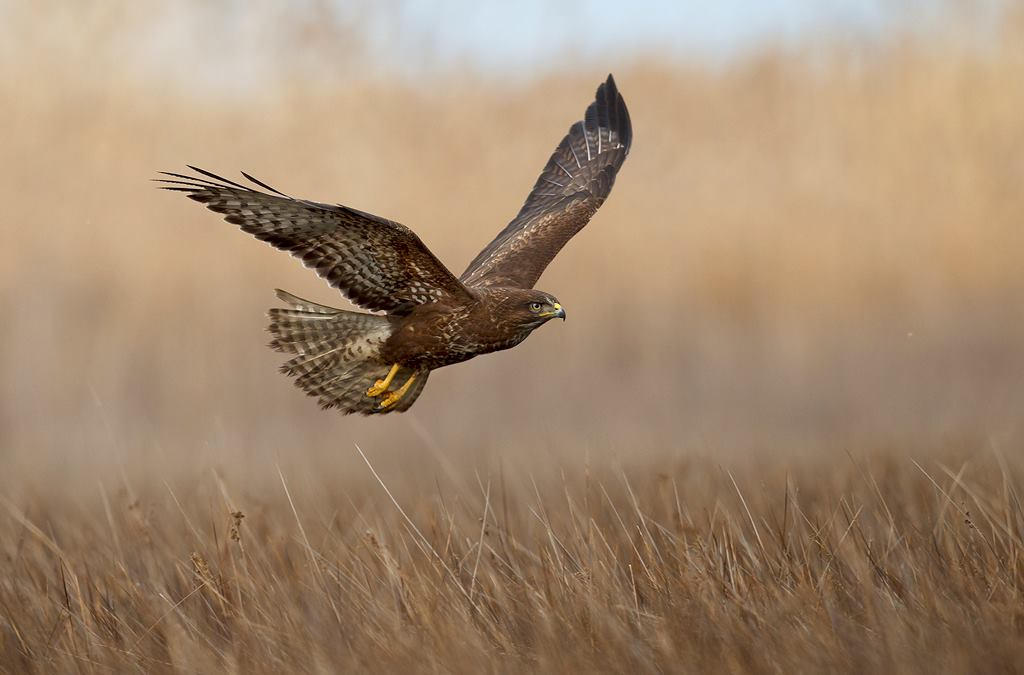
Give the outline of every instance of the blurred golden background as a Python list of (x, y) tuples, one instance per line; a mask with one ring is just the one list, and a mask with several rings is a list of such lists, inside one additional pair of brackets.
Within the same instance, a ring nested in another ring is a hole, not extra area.
[[(716, 62), (661, 56), (651, 50), (503, 75), (462, 62), (410, 74), (380, 63), (362, 28), (399, 10), (391, 3), (331, 21), (330, 3), (312, 3), (297, 17), (264, 2), (251, 11), (186, 3), (175, 10), (104, 2), (5, 6), (0, 78), (6, 169), (0, 255), (0, 446), (8, 495), (35, 484), (65, 487), (83, 476), (179, 472), (220, 465), (263, 474), (276, 461), (342, 473), (354, 467), (354, 441), (404, 468), (422, 457), (472, 467), (524, 461), (536, 471), (582, 457), (660, 457), (691, 453), (830, 452), (856, 447), (974, 443), (1019, 446), (1024, 392), (1024, 117), (1024, 15), (1015, 5), (977, 22), (959, 5), (926, 29), (902, 24), (869, 40), (812, 38), (755, 48)], [(613, 71), (633, 115), (635, 146), (606, 205), (551, 266), (539, 285), (564, 301), (571, 319), (545, 328), (517, 349), (437, 372), (411, 414), (368, 420), (322, 412), (275, 370), (282, 357), (266, 349), (265, 316), (275, 286), (330, 304), (349, 306), (311, 273), (178, 195), (160, 192), (148, 179), (191, 163), (234, 178), (243, 169), (292, 195), (342, 203), (407, 223), (456, 273), (514, 215), (552, 148), (584, 108), (607, 71)], [(206, 59), (222, 31), (263, 59), (252, 72)], [(163, 45), (153, 25), (176, 24)]]

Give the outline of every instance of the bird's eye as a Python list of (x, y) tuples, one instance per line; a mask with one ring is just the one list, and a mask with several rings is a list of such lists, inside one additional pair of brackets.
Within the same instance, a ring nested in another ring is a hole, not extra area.
[(534, 312), (538, 312), (542, 309), (542, 304), (538, 302), (531, 302), (529, 305), (530, 310)]

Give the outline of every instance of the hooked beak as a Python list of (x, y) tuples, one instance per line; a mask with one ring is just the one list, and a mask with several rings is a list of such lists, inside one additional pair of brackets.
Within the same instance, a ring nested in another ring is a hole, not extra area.
[(558, 302), (551, 304), (552, 310), (538, 315), (542, 319), (560, 318), (564, 321), (566, 317), (566, 312)]

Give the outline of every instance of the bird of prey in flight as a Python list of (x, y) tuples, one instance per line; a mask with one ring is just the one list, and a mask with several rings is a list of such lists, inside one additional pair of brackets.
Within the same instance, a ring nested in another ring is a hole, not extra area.
[(270, 309), (271, 348), (294, 356), (280, 368), (307, 394), (318, 398), (321, 407), (368, 415), (408, 410), (423, 390), (431, 370), (518, 345), (534, 330), (553, 318), (565, 319), (566, 312), (554, 295), (533, 288), (543, 271), (568, 240), (585, 226), (610, 193), (617, 173), (630, 150), (632, 131), (627, 108), (610, 74), (597, 90), (582, 119), (572, 124), (548, 161), (518, 214), (456, 278), (408, 227), (349, 207), (292, 198), (243, 172), (251, 187), (191, 166), (196, 175), (163, 172), (162, 187), (182, 192), (257, 238), (294, 255), (355, 304), (374, 313), (347, 311), (315, 303), (278, 290), (276, 295), (289, 307)]

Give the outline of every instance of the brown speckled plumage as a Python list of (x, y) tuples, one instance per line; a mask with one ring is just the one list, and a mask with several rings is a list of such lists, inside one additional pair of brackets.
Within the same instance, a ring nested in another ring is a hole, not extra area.
[[(349, 207), (292, 198), (243, 173), (253, 188), (190, 166), (197, 175), (165, 173), (164, 188), (183, 192), (257, 238), (294, 255), (358, 306), (385, 314), (368, 314), (332, 308), (277, 291), (287, 309), (270, 309), (271, 348), (295, 355), (281, 367), (307, 394), (317, 397), (323, 407), (368, 414), (407, 410), (420, 394), (431, 370), (520, 344), (536, 327), (565, 312), (551, 295), (532, 288), (548, 264), (571, 237), (584, 227), (608, 195), (630, 147), (632, 133), (627, 109), (610, 74), (581, 120), (572, 125), (546, 165), (517, 217), (456, 278), (408, 227)], [(394, 363), (399, 366), (385, 393), (393, 392), (416, 375), (394, 405), (384, 406), (366, 391), (376, 381), (384, 379)]]

